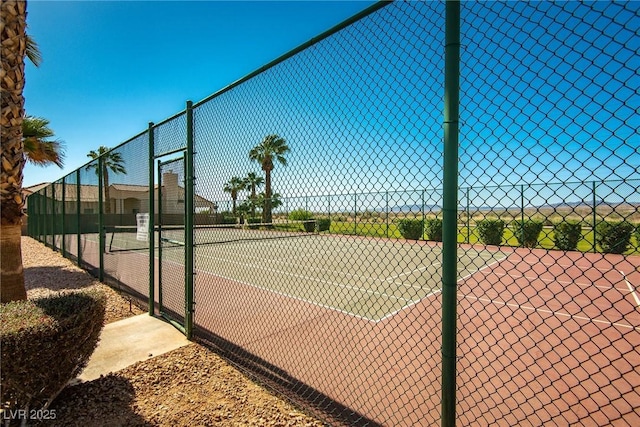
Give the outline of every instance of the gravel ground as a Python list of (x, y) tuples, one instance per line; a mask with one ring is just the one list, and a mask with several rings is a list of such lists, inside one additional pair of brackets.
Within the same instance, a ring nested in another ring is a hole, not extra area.
[[(173, 351), (138, 363), (123, 370), (92, 381), (69, 387), (61, 393), (50, 408), (55, 414), (55, 420), (42, 421), (39, 425), (81, 426), (324, 426), (322, 422), (310, 417), (250, 380), (214, 353), (199, 344), (194, 343)], [(23, 261), (28, 298), (35, 298), (64, 289), (76, 289), (95, 286), (104, 290), (107, 296), (107, 323), (146, 312), (129, 300), (95, 279), (63, 257), (31, 238), (22, 237)]]

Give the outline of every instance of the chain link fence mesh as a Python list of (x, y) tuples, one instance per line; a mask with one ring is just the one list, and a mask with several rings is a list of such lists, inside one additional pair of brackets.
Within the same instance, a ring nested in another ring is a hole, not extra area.
[[(90, 269), (100, 268), (98, 225), (105, 224), (104, 273), (140, 297), (155, 289), (159, 310), (189, 330), (189, 279), (184, 270), (192, 253), (195, 309), (194, 334), (248, 373), (332, 423), (354, 425), (438, 425), (442, 418), (442, 294), (443, 144), (445, 4), (441, 2), (396, 2), (376, 8), (193, 107), (193, 133), (187, 128), (187, 111), (178, 114), (116, 149), (128, 173), (109, 175), (105, 209), (98, 214), (97, 160), (64, 179), (64, 228), (56, 228), (62, 191), (58, 183), (29, 197), (30, 235), (59, 248), (58, 230), (64, 229), (65, 251)], [(640, 234), (640, 143), (637, 130), (640, 8), (637, 3), (465, 2), (461, 4), (460, 113), (457, 226), (457, 329), (456, 422), (461, 425), (640, 425)], [(154, 222), (155, 249), (129, 229), (128, 242), (114, 247), (108, 234), (134, 224), (135, 214), (149, 212)], [(194, 141), (193, 212), (186, 212), (189, 176), (186, 147)], [(148, 274), (137, 276), (153, 248), (157, 252)], [(149, 184), (153, 179), (155, 202), (150, 204)], [(194, 246), (188, 247), (187, 233), (192, 233)]]

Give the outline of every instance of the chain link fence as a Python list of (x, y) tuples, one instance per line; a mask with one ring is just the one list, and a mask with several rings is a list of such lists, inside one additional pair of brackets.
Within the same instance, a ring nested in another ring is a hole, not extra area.
[[(206, 343), (246, 372), (331, 423), (353, 425), (640, 425), (640, 141), (638, 137), (640, 14), (638, 3), (466, 2), (459, 4), (459, 21), (451, 18), (456, 5), (439, 2), (395, 2), (378, 4), (239, 81), (159, 124), (28, 198), (29, 233), (129, 294), (150, 301), (150, 312), (164, 315), (186, 334)], [(442, 132), (448, 99), (459, 88), (458, 160), (452, 168), (443, 161), (450, 146)], [(460, 25), (460, 74), (445, 78), (445, 52), (457, 46), (444, 33)], [(457, 179), (455, 206), (447, 205), (446, 176)], [(453, 287), (447, 288), (446, 268), (456, 272)], [(452, 312), (456, 336), (446, 331)], [(454, 343), (455, 355), (446, 350), (446, 340)]]

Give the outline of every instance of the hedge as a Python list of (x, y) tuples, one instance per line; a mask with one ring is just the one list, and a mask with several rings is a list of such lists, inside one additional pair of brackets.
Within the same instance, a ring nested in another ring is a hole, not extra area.
[(534, 220), (516, 220), (512, 223), (514, 227), (514, 234), (520, 246), (527, 248), (533, 248), (537, 245), (539, 236), (543, 228), (543, 222)]
[(481, 242), (487, 245), (500, 245), (502, 241), (503, 236), (505, 227), (504, 221), (499, 219), (486, 219), (478, 222), (477, 225), (478, 236)]
[(423, 225), (423, 221), (418, 219), (403, 219), (397, 222), (398, 229), (403, 238), (410, 240), (418, 240), (422, 238), (424, 226)]
[(574, 221), (564, 221), (554, 225), (554, 242), (556, 247), (561, 250), (568, 251), (573, 251), (577, 249), (577, 245), (582, 236), (582, 226), (580, 222)]
[(104, 321), (106, 299), (103, 293), (95, 289), (69, 292), (39, 299), (13, 302), (0, 305), (0, 339), (2, 343), (1, 372), (0, 380), (2, 384), (1, 397), (3, 403), (8, 403), (11, 409), (37, 409), (45, 407), (51, 402), (70, 380), (77, 376), (86, 365), (97, 344)]
[(428, 240), (439, 242), (442, 242), (443, 236), (443, 229), (442, 225), (443, 223), (442, 219), (436, 218), (430, 218), (425, 220), (425, 232)]
[(614, 222), (604, 221), (596, 225), (596, 241), (604, 253), (620, 254), (624, 253), (629, 247), (632, 233), (635, 227), (627, 221), (619, 222)]

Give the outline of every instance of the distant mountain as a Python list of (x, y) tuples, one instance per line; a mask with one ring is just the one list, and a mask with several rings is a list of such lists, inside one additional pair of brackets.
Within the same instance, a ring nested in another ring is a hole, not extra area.
[(438, 205), (424, 205), (415, 204), (411, 205), (399, 205), (392, 208), (390, 212), (397, 213), (420, 212), (424, 211), (425, 212), (440, 212), (442, 208)]

